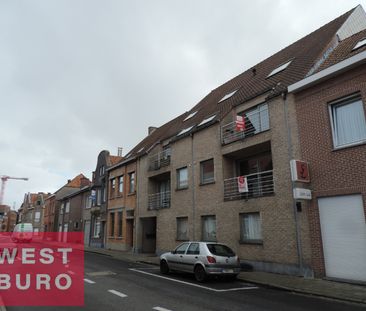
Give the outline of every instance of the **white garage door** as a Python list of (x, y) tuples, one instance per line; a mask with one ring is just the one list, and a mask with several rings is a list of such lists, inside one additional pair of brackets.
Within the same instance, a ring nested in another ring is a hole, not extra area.
[(366, 224), (362, 198), (360, 194), (345, 196), (322, 198), (318, 200), (323, 246), (326, 272), (326, 276), (352, 280), (366, 281)]

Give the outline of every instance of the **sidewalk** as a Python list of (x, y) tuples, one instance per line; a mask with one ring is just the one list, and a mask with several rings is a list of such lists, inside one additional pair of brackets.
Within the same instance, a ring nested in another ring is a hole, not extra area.
[[(335, 299), (342, 300), (350, 302), (366, 304), (366, 286), (337, 282), (320, 279), (307, 279), (300, 277), (278, 274), (262, 272), (241, 272), (238, 277), (240, 279), (244, 281), (294, 292)], [(102, 249), (85, 247), (86, 252), (102, 254), (113, 257), (117, 259), (150, 264), (155, 265), (159, 265), (159, 258), (154, 254), (137, 254), (130, 252), (126, 252)]]

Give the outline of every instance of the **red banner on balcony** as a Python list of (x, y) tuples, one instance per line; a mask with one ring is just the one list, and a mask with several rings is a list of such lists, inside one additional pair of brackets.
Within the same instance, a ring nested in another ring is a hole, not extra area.
[(80, 307), (84, 305), (84, 262), (83, 233), (79, 232), (41, 232), (37, 233), (20, 231), (12, 233), (0, 233), (0, 280), (0, 306), (78, 306)]
[(237, 176), (238, 190), (241, 194), (242, 193), (248, 192), (248, 188), (247, 179), (245, 176), (239, 176), (238, 178)]
[(236, 126), (236, 131), (244, 131), (246, 127), (245, 122), (245, 118), (242, 116), (236, 116), (236, 122), (235, 120)]

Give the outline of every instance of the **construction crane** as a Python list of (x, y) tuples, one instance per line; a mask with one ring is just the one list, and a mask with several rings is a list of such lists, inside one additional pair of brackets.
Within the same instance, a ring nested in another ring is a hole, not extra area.
[(3, 202), (4, 193), (5, 189), (6, 183), (9, 179), (22, 180), (26, 181), (30, 179), (28, 178), (24, 178), (12, 177), (4, 175), (0, 175), (1, 182), (0, 199), (0, 206)]

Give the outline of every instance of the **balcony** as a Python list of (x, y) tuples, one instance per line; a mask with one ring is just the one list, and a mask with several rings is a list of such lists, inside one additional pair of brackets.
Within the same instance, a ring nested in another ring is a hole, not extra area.
[(247, 112), (242, 115), (245, 121), (245, 130), (241, 131), (236, 129), (236, 122), (234, 121), (222, 126), (221, 130), (222, 142), (223, 145), (231, 143), (237, 141), (245, 139), (248, 137), (252, 136), (264, 131), (269, 130), (269, 118), (268, 105), (264, 104), (257, 107)]
[(268, 170), (270, 171), (265, 171), (255, 174), (246, 175), (247, 179), (248, 187), (248, 192), (239, 192), (238, 183), (238, 178), (236, 177), (224, 180), (224, 199), (225, 201), (245, 199), (260, 197), (268, 195), (272, 195), (274, 193), (273, 170)]
[(149, 170), (151, 171), (160, 169), (162, 167), (167, 166), (170, 164), (171, 154), (171, 149), (169, 148), (161, 152), (155, 154), (149, 157)]
[(150, 194), (148, 198), (148, 210), (157, 210), (165, 208), (169, 208), (171, 203), (171, 192), (169, 191), (166, 191), (157, 193), (153, 194)]

